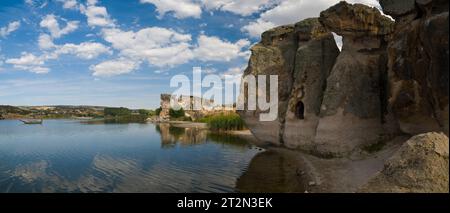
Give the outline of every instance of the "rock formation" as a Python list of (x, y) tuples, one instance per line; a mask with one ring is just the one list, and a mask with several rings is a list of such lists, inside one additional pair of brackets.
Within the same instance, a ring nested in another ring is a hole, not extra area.
[[(278, 121), (264, 122), (258, 120), (259, 111), (244, 110), (239, 112), (256, 138), (265, 142), (308, 151), (312, 154), (329, 157), (354, 155), (348, 158), (334, 159), (327, 161), (330, 165), (337, 162), (336, 171), (342, 172), (342, 166), (346, 165), (345, 175), (356, 174), (349, 171), (362, 169), (352, 190), (363, 192), (449, 192), (448, 97), (449, 90), (448, 39), (448, 0), (380, 0), (383, 11), (395, 20), (381, 14), (379, 10), (360, 4), (341, 2), (322, 12), (319, 18), (307, 19), (293, 25), (279, 27), (264, 33), (261, 42), (253, 47), (249, 66), (243, 75), (279, 75), (279, 104)], [(339, 54), (330, 32), (343, 36), (343, 47)], [(340, 173), (332, 172), (328, 176), (330, 180)], [(371, 147), (385, 147), (371, 153)], [(403, 144), (405, 137), (416, 135)], [(315, 157), (323, 163), (327, 160)], [(288, 175), (293, 171), (283, 171)], [(280, 168), (286, 167), (280, 163)]]
[(445, 134), (432, 132), (431, 133), (421, 134), (413, 137), (406, 142), (402, 146), (385, 164), (384, 169), (360, 189), (361, 192), (444, 192), (449, 193), (449, 139)]
[(293, 73), (296, 53), (298, 45), (297, 38), (294, 25), (288, 25), (275, 28), (271, 30), (267, 31), (262, 34), (262, 41), (251, 48), (252, 54), (247, 68), (244, 73), (244, 76), (248, 75), (252, 75), (256, 76), (261, 75), (278, 75), (279, 84), (278, 85), (279, 92), (278, 97), (279, 102), (278, 113), (278, 118), (274, 121), (260, 122), (259, 117), (260, 111), (239, 111), (239, 113), (255, 136), (260, 140), (278, 144), (282, 141), (282, 132), (285, 116), (293, 81)]
[[(239, 112), (254, 135), (260, 140), (277, 144), (284, 144), (290, 147), (296, 147), (300, 145), (311, 146), (317, 124), (321, 100), (316, 97), (321, 97), (326, 79), (339, 52), (331, 33), (323, 28), (316, 18), (310, 18), (293, 25), (278, 27), (263, 33), (261, 42), (252, 47), (252, 55), (244, 75), (278, 75), (279, 100), (278, 117), (277, 121), (259, 122), (259, 111), (243, 111)], [(298, 131), (299, 127), (305, 131)], [(300, 109), (302, 115), (298, 115)]]
[[(392, 16), (395, 20), (381, 14), (378, 9), (360, 4), (339, 3), (322, 12), (319, 18), (306, 19), (294, 25), (281, 26), (263, 33), (261, 42), (253, 47), (249, 65), (243, 75), (279, 75), (279, 103), (278, 120), (271, 122), (259, 122), (259, 111), (244, 110), (239, 112), (254, 135), (260, 140), (291, 148), (300, 149), (327, 156), (342, 156), (371, 145), (384, 142), (401, 133), (413, 135), (431, 131), (442, 131), (448, 135), (448, 1), (438, 0), (405, 0), (401, 1), (379, 0), (385, 13)], [(339, 54), (330, 32), (343, 36), (343, 47)]]
[(322, 102), (323, 93), (326, 86), (326, 81), (334, 64), (339, 52), (332, 34), (321, 25), (317, 18), (310, 18), (295, 24), (298, 45), (293, 74), (294, 83), (291, 90), (288, 107), (286, 112), (283, 139), (284, 145), (291, 148), (296, 148), (300, 147), (306, 150), (314, 150), (314, 138), (316, 134), (316, 130), (319, 120), (320, 109)]
[(389, 98), (389, 105), (398, 120), (401, 130), (412, 135), (432, 131), (443, 131), (448, 135), (448, 128), (449, 122), (448, 118), (449, 66), (448, 62), (449, 54), (448, 43), (449, 27), (448, 12), (449, 2), (445, 0), (402, 0), (398, 1), (386, 0), (379, 0), (385, 13), (392, 16), (396, 20), (395, 31), (391, 34), (388, 46), (388, 66), (390, 91)]
[(379, 142), (395, 132), (395, 127), (387, 117), (386, 101), (387, 103), (387, 84), (386, 50), (387, 42), (384, 37), (393, 30), (393, 22), (388, 18), (382, 15), (377, 9), (360, 4), (351, 5), (345, 2), (341, 2), (322, 12), (319, 19), (322, 24), (328, 29), (343, 37), (343, 47), (327, 80), (327, 86), (325, 90), (320, 113), (321, 117), (316, 132), (315, 142), (319, 153), (337, 154), (349, 152), (356, 148), (365, 146)]

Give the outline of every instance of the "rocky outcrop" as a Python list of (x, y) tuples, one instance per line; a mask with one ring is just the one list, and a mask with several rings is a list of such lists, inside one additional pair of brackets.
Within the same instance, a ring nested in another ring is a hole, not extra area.
[(444, 192), (449, 193), (449, 139), (445, 134), (432, 132), (431, 133), (421, 134), (413, 137), (403, 144), (401, 148), (389, 159), (386, 162), (383, 170), (372, 178), (368, 183), (361, 187), (360, 192)]
[(283, 136), (284, 145), (291, 148), (300, 148), (311, 151), (315, 148), (314, 140), (318, 123), (323, 94), (327, 79), (339, 53), (339, 49), (337, 47), (332, 34), (321, 25), (317, 18), (306, 19), (294, 25), (298, 41), (298, 45), (293, 76), (294, 82), (290, 94), (288, 106), (286, 113)]
[[(316, 18), (312, 18), (300, 22), (296, 24), (278, 27), (263, 33), (261, 42), (252, 47), (252, 55), (244, 75), (278, 75), (278, 98), (279, 102), (278, 109), (278, 118), (274, 121), (263, 122), (259, 121), (260, 110), (253, 111), (249, 110), (238, 111), (254, 135), (260, 140), (277, 144), (283, 144), (293, 148), (302, 145), (310, 145), (315, 134), (323, 89), (328, 75), (339, 52), (331, 33), (323, 28)], [(296, 116), (296, 109), (302, 104), (304, 114)], [(299, 127), (305, 131), (298, 131)]]
[(449, 55), (448, 42), (449, 25), (448, 14), (449, 1), (445, 0), (401, 0), (397, 1), (387, 0), (379, 0), (385, 13), (392, 16), (396, 21), (395, 29), (390, 37), (388, 47), (388, 66), (390, 91), (389, 96), (389, 105), (399, 123), (401, 130), (412, 135), (432, 131), (444, 131), (448, 136), (448, 116), (449, 68), (448, 59)]
[(386, 49), (387, 43), (385, 36), (393, 30), (393, 22), (388, 18), (384, 16), (376, 9), (360, 4), (351, 5), (345, 2), (341, 2), (322, 12), (319, 19), (322, 24), (328, 29), (343, 37), (343, 47), (327, 81), (327, 87), (325, 91), (320, 113), (321, 117), (316, 133), (315, 141), (318, 152), (334, 154), (348, 153), (356, 148), (361, 148), (387, 139), (390, 134), (395, 134), (395, 127), (388, 118), (386, 106), (387, 99), (386, 90), (387, 69), (386, 64)]
[[(341, 2), (322, 12), (318, 19), (307, 19), (296, 24), (276, 28), (263, 33), (261, 42), (253, 47), (249, 65), (244, 75), (279, 75), (279, 103), (278, 120), (271, 122), (259, 122), (259, 111), (244, 110), (239, 112), (254, 135), (260, 140), (292, 148), (296, 148), (328, 156), (342, 156), (372, 145), (385, 142), (402, 132), (412, 135), (432, 131), (442, 131), (448, 135), (448, 1), (436, 0), (395, 1), (379, 0), (385, 13), (392, 16), (395, 20), (381, 14), (378, 9), (359, 4), (351, 4)], [(331, 31), (343, 37), (343, 50), (339, 53), (333, 41)]]
[(247, 125), (257, 139), (267, 142), (278, 144), (282, 143), (282, 131), (287, 107), (292, 88), (293, 78), (292, 79), (298, 44), (298, 40), (294, 25), (288, 25), (275, 28), (263, 33), (261, 42), (251, 48), (252, 54), (247, 68), (244, 73), (244, 76), (249, 75), (278, 75), (278, 97), (279, 103), (277, 120), (273, 121), (260, 122), (259, 119), (260, 110), (252, 111), (251, 110), (238, 112), (245, 121)]

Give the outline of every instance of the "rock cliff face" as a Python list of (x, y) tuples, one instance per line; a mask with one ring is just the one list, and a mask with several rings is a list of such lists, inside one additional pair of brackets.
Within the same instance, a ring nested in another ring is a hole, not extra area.
[[(259, 122), (259, 111), (244, 110), (239, 112), (255, 136), (260, 140), (283, 146), (310, 151), (321, 155), (342, 156), (370, 145), (383, 142), (400, 133), (415, 134), (432, 131), (444, 131), (448, 136), (448, 1), (438, 0), (405, 0), (401, 1), (379, 0), (384, 12), (394, 18), (395, 22), (383, 15), (376, 9), (360, 4), (351, 4), (341, 2), (321, 13), (319, 18), (306, 19), (294, 25), (282, 26), (263, 33), (261, 42), (253, 47), (249, 65), (244, 75), (279, 75), (279, 103), (278, 120), (271, 122)], [(343, 36), (343, 46), (340, 54), (335, 44), (331, 32)]]
[(283, 136), (283, 141), (286, 147), (295, 148), (300, 147), (307, 150), (314, 150), (314, 139), (319, 121), (319, 115), (327, 79), (339, 53), (339, 50), (336, 45), (332, 34), (328, 31), (319, 23), (318, 19), (307, 19), (296, 24), (295, 28), (297, 36), (298, 45), (293, 75), (293, 85), (289, 97), (288, 107), (286, 112)]
[[(296, 146), (299, 141), (296, 137), (313, 137), (314, 128), (316, 121), (311, 117), (312, 122), (304, 127), (312, 125), (299, 135), (294, 135), (298, 133), (294, 116), (297, 102), (304, 99), (305, 103), (308, 107), (306, 113), (316, 116), (320, 103), (320, 99), (315, 99), (315, 95), (322, 96), (324, 82), (331, 68), (338, 53), (338, 49), (333, 39), (332, 34), (324, 29), (320, 24), (317, 19), (308, 19), (294, 25), (290, 25), (278, 27), (263, 33), (261, 42), (252, 47), (252, 55), (244, 75), (278, 75), (278, 98), (279, 102), (278, 111), (278, 117), (277, 121), (259, 122), (259, 115), (260, 111), (239, 111), (240, 115), (245, 119), (247, 125), (256, 137), (260, 140), (277, 144), (283, 144), (285, 139), (290, 146)], [(286, 116), (289, 121), (285, 127)], [(286, 127), (288, 130), (288, 134), (284, 135)], [(313, 81), (313, 85), (308, 83)], [(291, 133), (289, 129), (293, 129)]]
[(373, 178), (358, 191), (362, 192), (416, 192), (414, 193), (423, 192), (449, 192), (449, 139), (445, 134), (432, 132), (415, 136), (402, 145), (402, 146), (385, 164), (384, 169)]
[(373, 144), (385, 139), (389, 134), (395, 133), (395, 128), (387, 117), (386, 101), (387, 102), (386, 90), (387, 69), (386, 64), (386, 49), (387, 43), (385, 36), (393, 30), (393, 22), (388, 18), (382, 15), (377, 9), (359, 4), (352, 5), (342, 1), (336, 5), (322, 12), (319, 19), (325, 27), (343, 37), (343, 46), (331, 73), (327, 80), (327, 84), (321, 108), (321, 116), (317, 130), (315, 140), (318, 152), (336, 154), (349, 152), (356, 148)]
[(392, 16), (396, 21), (395, 30), (390, 36), (388, 47), (388, 66), (390, 91), (389, 96), (389, 105), (398, 120), (401, 130), (406, 133), (417, 134), (432, 131), (443, 131), (448, 135), (448, 128), (449, 122), (448, 117), (449, 67), (448, 60), (449, 54), (448, 43), (449, 27), (448, 12), (449, 2), (445, 0), (403, 0), (399, 1), (385, 0), (379, 0), (385, 13)]
[(294, 25), (288, 25), (275, 28), (262, 34), (262, 41), (251, 48), (252, 54), (247, 68), (244, 73), (244, 75), (254, 75), (255, 77), (259, 75), (278, 75), (279, 80), (278, 89), (278, 98), (279, 102), (278, 117), (276, 121), (262, 122), (259, 121), (259, 114), (262, 113), (258, 110), (254, 111), (241, 111), (237, 112), (245, 119), (247, 125), (258, 140), (270, 142), (276, 144), (280, 144), (281, 131), (287, 106), (288, 100), (292, 86), (293, 79), (292, 78), (293, 71), (298, 44)]

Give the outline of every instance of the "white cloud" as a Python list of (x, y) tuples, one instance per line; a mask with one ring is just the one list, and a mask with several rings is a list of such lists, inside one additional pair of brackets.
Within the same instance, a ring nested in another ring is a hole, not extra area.
[(0, 28), (0, 37), (6, 38), (4, 37), (6, 37), (13, 32), (17, 30), (20, 26), (20, 21), (13, 21), (15, 22), (10, 22), (7, 26)]
[(243, 66), (241, 67), (232, 67), (227, 70), (224, 74), (225, 75), (241, 75), (243, 74), (246, 67), (247, 66)]
[(46, 34), (41, 34), (39, 37), (38, 42), (38, 46), (39, 44), (40, 49), (44, 49), (44, 50), (53, 48), (54, 46), (55, 48), (55, 44), (54, 44), (52, 39), (50, 35)]
[(114, 26), (114, 22), (110, 17), (105, 7), (96, 6), (97, 2), (97, 0), (88, 0), (86, 5), (80, 5), (80, 10), (82, 14), (86, 15), (88, 23), (89, 26), (93, 27), (97, 26), (102, 27), (112, 27)]
[(100, 43), (90, 42), (84, 42), (80, 44), (74, 44), (68, 43), (58, 47), (51, 55), (54, 57), (58, 57), (59, 55), (66, 54), (71, 54), (76, 56), (82, 59), (86, 59), (87, 60), (95, 58), (102, 54), (112, 54), (110, 48)]
[(224, 41), (217, 37), (209, 37), (204, 35), (200, 35), (198, 39), (198, 47), (193, 50), (195, 56), (198, 60), (205, 61), (229, 61), (238, 57), (245, 57), (248, 53), (242, 50), (245, 47), (249, 46), (250, 42), (245, 39), (241, 39), (235, 43), (227, 42), (229, 41)]
[(141, 29), (137, 32), (129, 31), (123, 31), (119, 29), (104, 29), (103, 34), (104, 38), (107, 42), (111, 43), (114, 48), (119, 50), (121, 55), (133, 59), (137, 61), (141, 60), (145, 60), (150, 64), (161, 67), (168, 66), (172, 66), (185, 63), (193, 57), (190, 47), (191, 36), (188, 34), (182, 34), (170, 29), (155, 27)]
[[(262, 32), (279, 25), (292, 24), (304, 19), (312, 17), (318, 17), (321, 11), (325, 10), (331, 6), (336, 4), (341, 0), (301, 0), (303, 1), (295, 0), (281, 0), (275, 7), (262, 13), (258, 19), (252, 22), (240, 29), (244, 32), (248, 33), (250, 36), (258, 38)], [(349, 0), (346, 2), (353, 3), (362, 3), (371, 6), (375, 7), (380, 8), (379, 4), (377, 0)]]
[(43, 67), (45, 60), (41, 57), (35, 56), (34, 54), (28, 53), (22, 53), (22, 55), (20, 58), (16, 58), (8, 59), (5, 61), (7, 64), (11, 64), (15, 68), (20, 70), (24, 70), (39, 74), (49, 73), (49, 69), (45, 67)]
[(96, 76), (100, 76), (107, 77), (124, 74), (132, 72), (135, 69), (139, 66), (139, 63), (134, 61), (123, 58), (119, 58), (119, 59), (107, 61), (101, 63), (90, 67), (90, 70), (93, 71), (93, 75)]
[(259, 19), (254, 22), (252, 22), (242, 28), (241, 30), (247, 33), (248, 33), (248, 35), (255, 38), (259, 38), (263, 32), (269, 29), (276, 27), (277, 26), (273, 23), (269, 21), (265, 21), (261, 19)]
[(44, 34), (40, 36), (39, 43), (40, 47), (44, 49), (54, 49), (50, 52), (46, 52), (39, 56), (29, 53), (22, 53), (21, 57), (17, 58), (11, 58), (6, 60), (5, 62), (12, 65), (15, 69), (27, 71), (40, 74), (48, 73), (50, 68), (44, 67), (46, 61), (50, 60), (54, 60), (58, 59), (62, 55), (74, 55), (82, 59), (86, 59), (87, 60), (95, 58), (102, 54), (113, 54), (109, 47), (104, 46), (103, 44), (90, 42), (86, 42), (79, 44), (72, 44), (70, 43), (62, 45), (54, 45), (48, 35)]
[(202, 9), (205, 9), (211, 12), (214, 10), (218, 10), (225, 11), (244, 16), (248, 16), (255, 13), (268, 8), (280, 0), (140, 0), (141, 3), (149, 3), (155, 6), (160, 18), (166, 14), (172, 12), (176, 18), (182, 19), (190, 17), (196, 18), (200, 18), (202, 13)]
[(265, 8), (269, 7), (274, 4), (272, 3), (278, 2), (275, 0), (201, 0), (202, 3), (206, 9), (211, 10), (220, 10), (234, 13), (240, 15), (244, 16), (248, 16), (252, 14), (260, 11), (264, 9)]
[(55, 16), (56, 15), (51, 14), (49, 15), (48, 15), (40, 22), (40, 26), (48, 29), (52, 38), (59, 38), (64, 35), (68, 34), (76, 30), (78, 27), (79, 22), (77, 21), (71, 21), (67, 22), (65, 27), (64, 28), (60, 28), (58, 21)]
[(42, 65), (44, 64), (44, 60), (41, 59), (43, 58), (38, 57), (33, 54), (29, 53), (22, 53), (22, 56), (19, 58), (14, 58), (6, 60), (6, 63), (16, 65), (21, 65), (25, 66), (32, 65)]
[(181, 19), (191, 17), (196, 18), (200, 18), (201, 16), (202, 10), (201, 5), (197, 4), (190, 0), (140, 0), (141, 3), (149, 3), (155, 5), (156, 9), (159, 14), (159, 18), (162, 18), (166, 13), (173, 12), (174, 16), (177, 18)]
[(66, 9), (77, 9), (79, 8), (78, 4), (76, 0), (56, 0), (59, 2), (63, 3), (63, 8)]

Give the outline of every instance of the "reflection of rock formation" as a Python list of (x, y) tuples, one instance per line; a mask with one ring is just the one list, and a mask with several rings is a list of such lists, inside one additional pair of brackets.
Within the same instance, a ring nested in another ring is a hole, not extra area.
[(283, 154), (271, 150), (257, 154), (252, 160), (247, 171), (237, 180), (236, 187), (240, 192), (249, 193), (269, 193), (292, 192), (303, 193), (306, 189), (306, 185), (309, 179), (302, 170), (307, 166), (299, 167), (297, 166), (301, 165), (301, 160), (297, 159), (295, 156)]
[(161, 146), (165, 148), (169, 148), (174, 146), (178, 143), (182, 145), (192, 145), (205, 143), (207, 138), (207, 133), (204, 129), (196, 128), (182, 128), (174, 127), (170, 124), (162, 123), (156, 126), (161, 136)]

